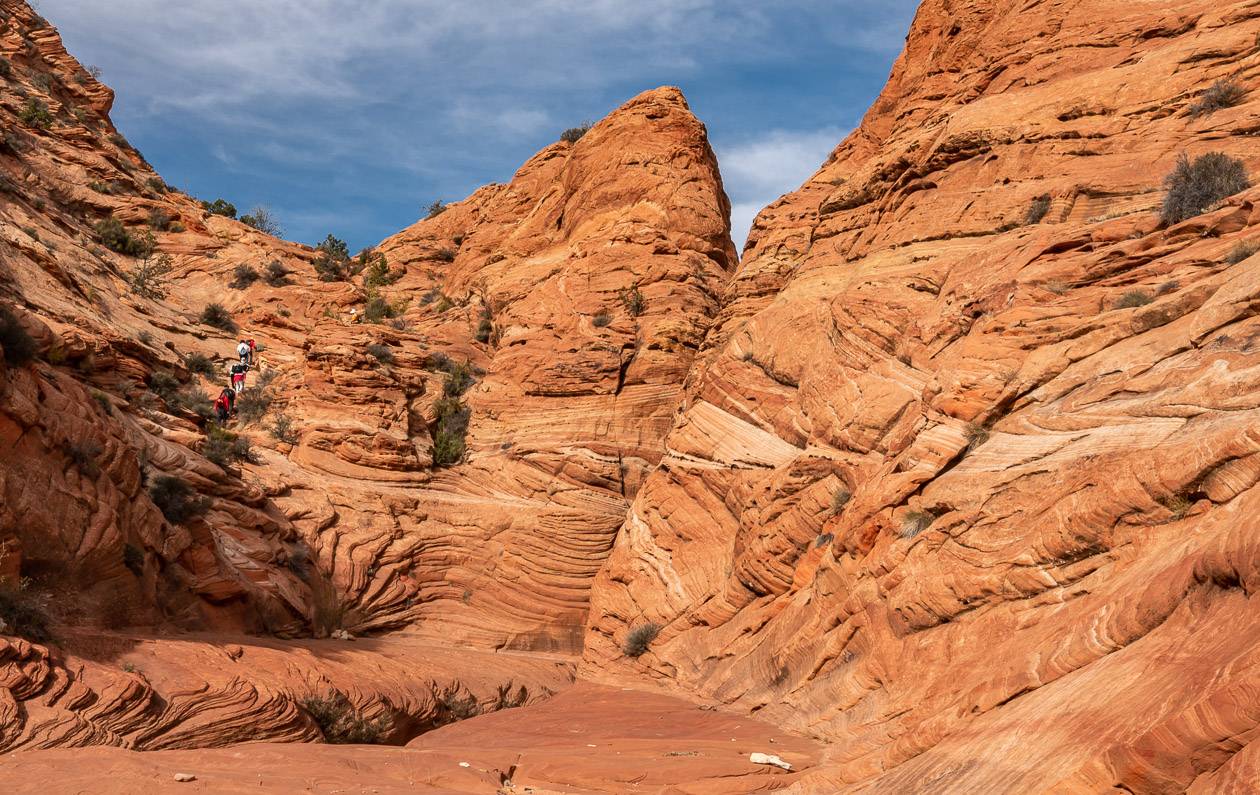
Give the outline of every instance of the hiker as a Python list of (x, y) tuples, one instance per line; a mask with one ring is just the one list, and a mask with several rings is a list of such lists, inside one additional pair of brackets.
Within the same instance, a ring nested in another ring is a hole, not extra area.
[(232, 366), (231, 371), (231, 381), (233, 390), (237, 393), (243, 392), (245, 385), (246, 373), (248, 370), (248, 366), (242, 362)]
[(248, 359), (249, 359), (248, 363), (251, 367), (255, 366), (256, 344), (254, 338), (248, 338), (247, 343), (249, 348)]
[(251, 352), (251, 346), (243, 339), (241, 339), (237, 347), (237, 351), (241, 364), (249, 364), (248, 360)]
[(231, 412), (232, 396), (235, 394), (229, 389), (224, 389), (215, 402), (214, 405), (219, 424), (222, 425), (226, 424)]
[(236, 398), (236, 392), (230, 385), (224, 388), (222, 395), (227, 397), (229, 405), (229, 411), (232, 416), (236, 416), (236, 408), (235, 404)]

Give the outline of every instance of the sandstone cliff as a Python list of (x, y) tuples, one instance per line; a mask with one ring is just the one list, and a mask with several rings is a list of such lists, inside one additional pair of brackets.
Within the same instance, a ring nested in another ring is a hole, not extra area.
[[(1250, 601), (1260, 569), (1250, 519), (1258, 507), (1256, 308), (1260, 282), (1251, 247), (1260, 217), (1256, 191), (1245, 192), (1182, 224), (1160, 225), (1163, 182), (1179, 155), (1221, 151), (1260, 171), (1255, 94), (1212, 113), (1191, 111), (1217, 79), (1253, 89), (1260, 64), (1260, 11), (1247, 2), (1001, 4), (931, 0), (923, 4), (889, 83), (862, 124), (803, 187), (762, 212), (689, 383), (685, 411), (666, 441), (668, 453), (640, 490), (611, 559), (597, 583), (584, 670), (591, 676), (650, 676), (685, 691), (704, 694), (830, 744), (829, 768), (800, 785), (801, 791), (972, 792), (1217, 790), (1254, 784), (1256, 609)], [(649, 621), (662, 627), (649, 653), (628, 661), (619, 649), (631, 628)]]

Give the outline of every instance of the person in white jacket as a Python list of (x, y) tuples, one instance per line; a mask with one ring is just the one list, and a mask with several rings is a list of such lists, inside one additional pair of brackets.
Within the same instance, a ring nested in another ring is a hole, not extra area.
[(241, 340), (236, 348), (241, 364), (248, 364), (250, 352), (250, 348), (246, 340)]

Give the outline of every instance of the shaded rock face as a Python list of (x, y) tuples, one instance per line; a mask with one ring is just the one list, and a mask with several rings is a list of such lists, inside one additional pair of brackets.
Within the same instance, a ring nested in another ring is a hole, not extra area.
[[(597, 581), (583, 672), (591, 676), (649, 675), (831, 742), (830, 769), (812, 772), (800, 791), (1101, 791), (1207, 791), (1254, 781), (1252, 657), (1258, 652), (1252, 584), (1260, 574), (1251, 520), (1257, 506), (1257, 260), (1229, 253), (1260, 234), (1256, 191), (1244, 191), (1173, 227), (1159, 224), (1164, 180), (1179, 155), (1221, 151), (1260, 170), (1255, 96), (1260, 16), (1243, 2), (1021, 4), (924, 2), (889, 84), (861, 126), (805, 185), (761, 213), (712, 331), (689, 377), (685, 410), (666, 440), (667, 454), (639, 491), (610, 560)], [(1237, 106), (1192, 114), (1204, 91), (1220, 78), (1252, 90)], [(648, 653), (630, 661), (620, 649), (632, 627), (651, 621), (662, 626)]]
[[(687, 376), (736, 261), (727, 223), (729, 208), (705, 132), (675, 88), (651, 90), (625, 104), (576, 143), (555, 143), (526, 164), (509, 184), (489, 186), (348, 262), (262, 233), (166, 185), (109, 122), (112, 93), (66, 53), (54, 29), (23, 2), (0, 1), (0, 118), (0, 303), (16, 320), (35, 355), (27, 362), (7, 338), (0, 373), (0, 588), (48, 615), (59, 651), (13, 638), (0, 652), (0, 749), (100, 742), (138, 748), (197, 747), (249, 739), (317, 737), (299, 702), (334, 681), (356, 709), (388, 716), (399, 741), (443, 719), (442, 696), (494, 704), (496, 688), (525, 686), (534, 699), (572, 681), (572, 663), (512, 657), (480, 667), (452, 654), (427, 680), (401, 683), (403, 672), (435, 657), (426, 643), (579, 653), (592, 582), (641, 483), (660, 457)], [(216, 669), (214, 649), (236, 636), (343, 638), (400, 629), (412, 637), (374, 641), (356, 657), (378, 673), (351, 684), (313, 647), (268, 640), (264, 668)], [(251, 443), (246, 458), (215, 456), (205, 417), (243, 336), (263, 345), (231, 429)], [(203, 632), (204, 647), (157, 639), (145, 647), (168, 677), (136, 676), (126, 648), (92, 635), (103, 628), (121, 635)], [(133, 289), (144, 264), (170, 266), (164, 297)], [(155, 495), (172, 478), (184, 487), (184, 516)], [(220, 303), (238, 330), (224, 330), (201, 320), (207, 305)]]

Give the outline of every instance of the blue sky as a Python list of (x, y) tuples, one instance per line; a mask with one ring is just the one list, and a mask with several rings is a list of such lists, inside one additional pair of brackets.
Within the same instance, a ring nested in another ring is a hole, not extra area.
[(528, 157), (586, 118), (597, 120), (643, 89), (678, 84), (709, 131), (734, 208), (733, 235), (739, 248), (756, 211), (805, 180), (861, 117), (884, 83), (917, 7), (917, 0), (647, 0), (211, 0), (40, 0), (38, 10), (60, 29), (73, 55), (102, 69), (102, 79), (117, 91), (113, 120), (169, 182), (201, 198), (226, 197), (242, 209), (265, 203), (279, 216), (287, 238), (312, 243), (332, 232), (359, 249), (413, 223), (432, 199), (458, 200), (488, 182), (505, 182)]

